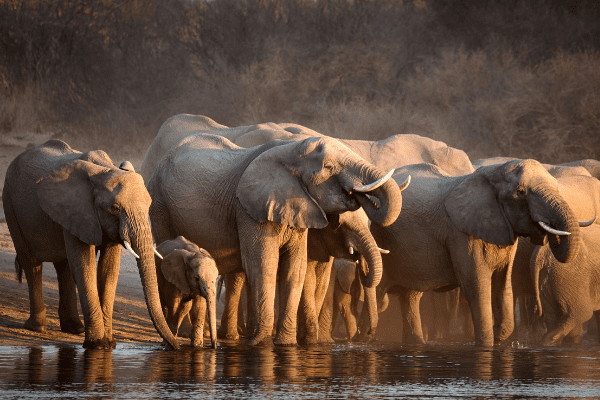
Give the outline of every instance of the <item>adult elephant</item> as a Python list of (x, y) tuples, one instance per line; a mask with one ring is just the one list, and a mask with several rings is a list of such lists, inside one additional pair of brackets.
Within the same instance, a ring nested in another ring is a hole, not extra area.
[(581, 240), (579, 226), (573, 212), (558, 192), (558, 184), (542, 165), (534, 160), (523, 160), (492, 166), (485, 166), (468, 175), (452, 178), (433, 165), (421, 164), (407, 166), (396, 171), (394, 179), (401, 180), (410, 173), (413, 181), (403, 194), (403, 212), (396, 222), (387, 227), (372, 226), (373, 235), (381, 246), (392, 251), (387, 255), (383, 255), (384, 273), (381, 284), (383, 289), (400, 295), (404, 317), (405, 337), (408, 341), (423, 342), (420, 317), (418, 308), (420, 296), (426, 291), (460, 287), (470, 307), (474, 326), (475, 340), (478, 345), (492, 345), (506, 339), (512, 331), (514, 322), (512, 310), (511, 268), (516, 249), (516, 241), (519, 236), (529, 236), (535, 244), (549, 241), (552, 252), (560, 262), (569, 262), (577, 256)]
[[(104, 151), (81, 152), (74, 150), (61, 140), (50, 140), (43, 144), (27, 149), (13, 160), (7, 170), (3, 194), (3, 200), (7, 224), (15, 246), (17, 270), (25, 272), (29, 289), (30, 316), (25, 325), (28, 329), (43, 331), (45, 326), (45, 307), (42, 295), (42, 261), (53, 262), (59, 273), (59, 286), (68, 281), (67, 277), (72, 274), (77, 287), (84, 316), (85, 328), (84, 348), (115, 348), (115, 342), (112, 335), (112, 313), (120, 263), (120, 245), (126, 246), (135, 254), (150, 316), (160, 335), (175, 349), (178, 345), (167, 324), (162, 313), (157, 285), (152, 238), (148, 217), (151, 200), (140, 175), (134, 172), (117, 168)], [(72, 321), (78, 320), (76, 301), (69, 297), (70, 308), (64, 319)], [(96, 266), (96, 250), (101, 252)], [(60, 292), (62, 303), (64, 287)]]
[[(150, 214), (156, 242), (181, 235), (206, 249), (215, 259), (221, 274), (244, 271), (250, 287), (253, 316), (253, 335), (247, 342), (253, 346), (270, 336), (274, 320), (275, 282), (281, 286), (280, 306), (282, 310), (274, 343), (291, 345), (296, 343), (296, 317), (306, 270), (308, 228), (322, 229), (329, 224), (331, 216), (363, 208), (370, 219), (377, 224), (390, 225), (400, 213), (402, 199), (399, 186), (383, 172), (369, 164), (335, 140), (327, 137), (312, 137), (301, 141), (273, 142), (247, 149), (238, 147), (222, 136), (204, 134), (187, 137), (166, 153), (153, 171), (146, 185), (153, 199)], [(381, 271), (369, 270), (365, 285), (372, 287), (378, 285)]]
[(553, 255), (547, 245), (536, 247), (531, 258), (531, 270), (538, 310), (545, 322), (547, 331), (542, 339), (542, 344), (546, 346), (557, 345), (567, 336), (576, 343), (580, 343), (583, 335), (582, 325), (595, 316), (596, 322), (600, 322), (600, 225), (595, 224), (582, 230), (583, 243), (577, 258), (567, 263), (560, 263)]
[[(557, 181), (559, 193), (572, 209), (576, 217), (580, 221), (580, 226), (587, 226), (593, 223), (600, 223), (600, 195), (600, 181), (592, 176), (594, 160), (582, 160), (571, 163), (561, 164), (542, 164)], [(512, 270), (512, 286), (514, 298), (514, 308), (520, 306), (520, 319), (512, 336), (517, 338), (521, 330), (536, 330), (540, 328), (541, 322), (533, 311), (535, 290), (530, 270), (530, 260), (536, 245), (527, 238), (523, 237), (518, 239), (518, 244)], [(515, 158), (497, 157), (496, 158), (482, 159), (474, 162), (474, 166), (496, 166), (509, 161), (520, 160)]]

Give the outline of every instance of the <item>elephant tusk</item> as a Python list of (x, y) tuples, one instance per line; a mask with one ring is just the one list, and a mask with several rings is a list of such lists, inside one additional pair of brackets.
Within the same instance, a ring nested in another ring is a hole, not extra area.
[(124, 241), (124, 247), (137, 259), (139, 259), (139, 257), (133, 250), (130, 245), (127, 241)]
[(402, 191), (406, 189), (409, 185), (411, 181), (411, 175), (408, 175), (408, 176), (402, 184), (400, 185), (399, 186), (400, 191)]
[(370, 184), (366, 185), (358, 186), (354, 187), (353, 190), (359, 192), (368, 192), (373, 190), (381, 186), (387, 182), (392, 176), (395, 170), (396, 169), (392, 169), (383, 177)]
[(579, 226), (582, 227), (587, 227), (593, 224), (596, 220), (597, 218), (597, 214), (594, 218), (588, 221), (583, 222), (579, 222)]
[(378, 248), (380, 252), (380, 253), (385, 254), (389, 254), (390, 252), (390, 251), (385, 249), (379, 248)]
[(163, 260), (163, 256), (158, 252), (156, 248), (153, 248), (154, 252), (154, 253), (159, 259)]
[(349, 246), (348, 250), (351, 255), (355, 254), (354, 253), (354, 250), (352, 246)]
[(553, 235), (564, 236), (571, 235), (571, 233), (570, 232), (557, 230), (551, 227), (545, 223), (541, 221), (538, 221), (538, 224), (545, 230), (550, 233), (555, 234)]

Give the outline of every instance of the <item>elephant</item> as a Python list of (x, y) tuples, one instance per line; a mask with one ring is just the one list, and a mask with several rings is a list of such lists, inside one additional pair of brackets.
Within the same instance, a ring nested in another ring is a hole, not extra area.
[[(274, 141), (247, 149), (239, 147), (223, 136), (204, 133), (186, 137), (166, 153), (148, 175), (147, 187), (153, 201), (149, 212), (156, 242), (181, 234), (206, 249), (215, 259), (221, 275), (245, 271), (250, 289), (253, 315), (252, 334), (246, 343), (255, 345), (270, 337), (274, 320), (275, 281), (279, 283), (282, 291), (280, 316), (274, 343), (284, 345), (296, 345), (296, 317), (306, 270), (308, 229), (324, 229), (338, 214), (363, 208), (371, 221), (383, 225), (390, 225), (400, 213), (402, 202), (400, 186), (391, 178), (391, 171), (387, 174), (365, 161), (334, 139), (326, 137), (309, 137), (301, 141)], [(381, 270), (369, 269), (365, 282), (368, 287), (377, 286)], [(143, 162), (154, 163), (148, 153)], [(143, 164), (142, 171), (152, 169)], [(155, 148), (152, 144), (149, 153)]]
[[(115, 342), (112, 335), (112, 314), (116, 287), (120, 265), (120, 245), (127, 247), (136, 257), (149, 314), (155, 327), (163, 339), (175, 349), (179, 347), (164, 318), (160, 305), (154, 258), (154, 250), (149, 220), (150, 197), (139, 174), (116, 167), (106, 153), (100, 150), (80, 153), (61, 140), (50, 140), (42, 144), (31, 147), (16, 157), (8, 167), (2, 196), (7, 224), (15, 246), (17, 271), (24, 271), (27, 279), (30, 303), (30, 316), (24, 327), (43, 332), (46, 323), (45, 316), (46, 312), (42, 294), (42, 261), (53, 262), (59, 274), (59, 285), (67, 281), (66, 275), (72, 274), (78, 293), (84, 317), (85, 333), (83, 348), (115, 348)], [(60, 319), (77, 325), (76, 301), (66, 298), (72, 305), (68, 315)], [(96, 265), (96, 250), (101, 254)]]
[[(219, 124), (207, 117), (187, 114), (180, 114), (170, 118), (163, 124), (145, 156), (141, 171), (147, 181), (162, 155), (184, 138), (195, 134), (212, 133), (225, 137), (239, 146), (246, 148), (263, 144), (271, 140), (303, 140), (309, 137), (323, 137), (325, 136), (309, 128), (297, 124), (285, 123), (276, 124), (270, 123), (229, 128)], [(463, 175), (473, 172), (474, 168), (465, 152), (448, 146), (444, 143), (420, 136), (409, 134), (398, 134), (379, 141), (349, 140), (337, 139), (361, 157), (383, 170), (387, 170), (418, 162), (428, 162), (439, 166), (452, 175)], [(307, 300), (308, 305), (316, 304), (314, 309), (309, 307), (307, 317), (311, 321), (321, 303), (327, 287), (332, 264), (326, 264), (325, 248), (318, 248), (323, 244), (322, 240), (311, 241), (312, 236), (323, 238), (323, 233), (319, 234), (309, 230), (309, 249), (318, 249), (320, 263), (309, 256), (309, 264), (315, 266), (308, 269), (307, 284), (316, 286), (315, 299)], [(234, 287), (238, 291), (227, 291), (226, 307), (219, 331), (221, 338), (238, 339), (237, 320), (239, 294), (244, 280), (243, 276), (227, 276), (228, 287)], [(369, 332), (369, 338), (374, 335), (377, 322), (376, 300), (369, 297), (375, 296), (375, 290), (368, 290), (365, 311), (370, 310), (361, 320), (370, 325), (368, 329), (364, 328), (361, 332)], [(362, 228), (359, 234), (363, 235), (362, 242), (375, 242), (365, 234)], [(355, 256), (334, 251), (340, 257), (358, 260)], [(310, 291), (307, 287), (303, 292), (304, 297)], [(324, 340), (331, 341), (329, 335)], [(316, 280), (312, 275), (316, 271)], [(307, 338), (309, 342), (315, 338)]]
[(176, 335), (184, 317), (190, 313), (192, 322), (191, 345), (195, 347), (203, 347), (204, 325), (207, 309), (210, 330), (211, 344), (212, 349), (217, 347), (216, 309), (216, 282), (219, 274), (215, 261), (207, 251), (199, 247), (182, 236), (176, 238), (164, 241), (157, 246), (157, 251), (163, 258), (155, 256), (155, 260), (160, 298), (166, 320), (173, 334)]
[[(600, 223), (597, 218), (600, 214), (600, 181), (591, 175), (594, 160), (582, 160), (577, 162), (562, 164), (542, 164), (557, 180), (559, 192), (572, 209), (579, 221), (586, 221), (579, 223), (580, 227), (585, 227), (592, 223)], [(516, 339), (522, 329), (533, 331), (538, 331), (542, 322), (533, 311), (535, 290), (530, 271), (530, 259), (536, 245), (526, 238), (520, 236), (513, 265), (511, 279), (514, 298), (514, 309), (520, 304), (520, 319), (519, 324), (515, 324), (515, 330), (512, 336)], [(478, 160), (474, 162), (474, 166), (489, 165), (498, 165), (509, 160), (519, 160), (514, 158), (498, 157), (487, 159)]]
[(547, 330), (542, 339), (542, 346), (553, 346), (559, 344), (568, 334), (575, 343), (581, 342), (583, 333), (582, 328), (583, 324), (595, 316), (596, 322), (600, 321), (600, 225), (594, 224), (582, 229), (582, 243), (578, 256), (573, 260), (567, 263), (561, 263), (553, 255), (547, 244), (541, 246), (537, 246), (532, 255), (530, 267), (535, 290), (535, 295), (539, 313), (545, 322)]
[(562, 262), (569, 262), (577, 256), (581, 239), (579, 226), (574, 213), (559, 193), (557, 182), (540, 163), (534, 160), (514, 160), (503, 164), (480, 167), (471, 174), (457, 177), (450, 176), (436, 166), (424, 163), (407, 166), (396, 170), (393, 179), (400, 180), (410, 174), (412, 178), (411, 184), (403, 193), (403, 212), (392, 225), (385, 227), (372, 225), (371, 229), (377, 242), (391, 253), (382, 255), (384, 268), (381, 284), (382, 292), (399, 293), (402, 311), (405, 341), (424, 343), (418, 306), (423, 291), (446, 290), (459, 287), (470, 307), (474, 328), (475, 341), (477, 345), (491, 346), (507, 338), (513, 330), (511, 271), (518, 236), (530, 237), (535, 244), (548, 240), (554, 256)]

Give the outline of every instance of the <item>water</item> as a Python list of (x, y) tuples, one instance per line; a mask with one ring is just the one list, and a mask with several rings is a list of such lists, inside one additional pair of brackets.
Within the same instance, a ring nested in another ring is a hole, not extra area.
[(179, 352), (165, 351), (159, 346), (120, 343), (115, 350), (85, 350), (79, 347), (16, 347), (0, 346), (0, 398), (94, 398), (165, 399), (176, 398), (295, 399), (434, 398), (598, 398), (600, 394), (600, 351), (597, 347), (549, 348), (526, 348), (506, 346), (483, 348), (465, 344), (412, 346), (378, 342), (374, 344), (347, 344), (289, 347), (262, 346), (253, 348), (220, 343), (218, 349), (185, 349)]

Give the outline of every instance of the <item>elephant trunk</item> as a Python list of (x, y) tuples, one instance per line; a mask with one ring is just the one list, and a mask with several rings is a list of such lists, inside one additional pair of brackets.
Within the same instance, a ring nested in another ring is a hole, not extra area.
[[(566, 263), (570, 262), (576, 258), (579, 252), (580, 245), (582, 241), (579, 223), (571, 209), (561, 196), (555, 192), (538, 190), (535, 194), (530, 202), (530, 208), (532, 211), (532, 216), (534, 220), (543, 222), (556, 230), (571, 233), (568, 235), (559, 235), (545, 231), (548, 239), (550, 248), (554, 256), (559, 262)], [(541, 207), (535, 207), (541, 204)]]
[(360, 265), (362, 270), (360, 275), (363, 285), (368, 288), (373, 288), (377, 286), (381, 280), (383, 269), (383, 265), (380, 250), (374, 238), (368, 229), (364, 228), (358, 231), (359, 238), (357, 244), (357, 249), (360, 253), (362, 259)]
[[(171, 331), (164, 317), (159, 296), (154, 255), (153, 245), (150, 233), (150, 228), (148, 224), (147, 229), (133, 229), (139, 234), (133, 235), (124, 235), (124, 239), (127, 240), (127, 236), (131, 239), (131, 247), (139, 256), (137, 263), (146, 302), (151, 319), (160, 336), (175, 349), (179, 349), (178, 343)], [(149, 232), (142, 234), (138, 232)]]
[(216, 318), (217, 320), (216, 307), (216, 289), (212, 287), (212, 290), (208, 289), (208, 295), (206, 300), (207, 304), (207, 308), (209, 324), (210, 333), (211, 341), (211, 347), (216, 350), (217, 346), (217, 325)]
[(393, 223), (399, 215), (402, 205), (402, 200), (401, 189), (392, 177), (392, 171), (386, 175), (380, 170), (372, 166), (367, 166), (361, 165), (360, 170), (357, 175), (359, 180), (364, 185), (353, 185), (352, 192), (357, 200), (364, 209), (370, 220), (382, 226), (387, 226)]

